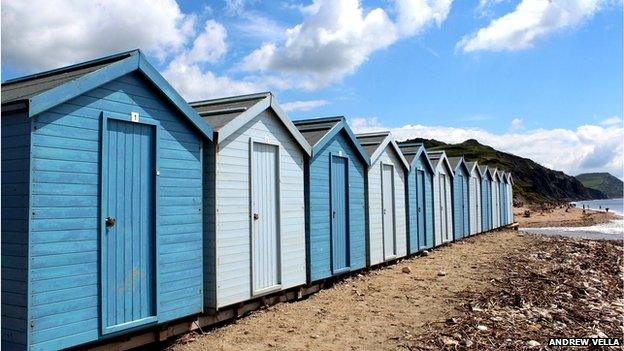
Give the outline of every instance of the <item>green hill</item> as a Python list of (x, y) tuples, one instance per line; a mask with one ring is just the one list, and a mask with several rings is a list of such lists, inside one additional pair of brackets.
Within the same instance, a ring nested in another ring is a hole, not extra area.
[(477, 161), (482, 164), (510, 171), (514, 179), (514, 197), (529, 202), (560, 202), (577, 200), (598, 199), (607, 197), (601, 191), (587, 188), (577, 179), (562, 172), (549, 169), (529, 159), (499, 151), (489, 146), (481, 144), (476, 140), (470, 139), (458, 144), (449, 144), (435, 140), (416, 138), (404, 142), (422, 142), (428, 150), (444, 150), (450, 157), (463, 156), (469, 161)]
[(577, 175), (576, 177), (585, 187), (597, 190), (603, 193), (610, 198), (622, 198), (624, 191), (624, 182), (609, 173), (604, 172), (602, 173), (586, 173)]

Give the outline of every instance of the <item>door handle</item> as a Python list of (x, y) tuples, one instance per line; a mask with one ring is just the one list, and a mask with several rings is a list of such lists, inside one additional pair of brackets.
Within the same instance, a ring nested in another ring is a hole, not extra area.
[(254, 213), (253, 215), (253, 219), (256, 220), (260, 219), (259, 218), (259, 214), (258, 213)]
[(105, 219), (106, 227), (113, 227), (116, 223), (116, 219), (111, 217), (108, 217)]
[(385, 213), (386, 215), (387, 211), (384, 207), (383, 212), (384, 215)]
[(332, 211), (332, 218), (335, 218), (336, 216), (336, 211)]
[(418, 213), (422, 212), (421, 211), (421, 207), (418, 207)]

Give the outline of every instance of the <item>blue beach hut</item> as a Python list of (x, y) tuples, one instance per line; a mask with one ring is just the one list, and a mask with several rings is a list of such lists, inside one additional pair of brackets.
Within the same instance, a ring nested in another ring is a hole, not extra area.
[(452, 190), (452, 185), (454, 174), (444, 151), (433, 151), (428, 154), (435, 171), (433, 180), (434, 226), (434, 238), (433, 245), (438, 246), (452, 241), (453, 235)]
[(481, 186), (482, 218), (482, 231), (484, 232), (488, 231), (492, 229), (492, 197), (491, 193), (492, 175), (490, 171), (488, 166), (484, 165), (485, 166), (478, 166), (481, 174)]
[(421, 250), (433, 247), (434, 228), (433, 217), (433, 177), (435, 172), (433, 166), (423, 145), (419, 143), (398, 143), (400, 149), (410, 166), (406, 181), (407, 185), (407, 205), (408, 235), (408, 253), (412, 254)]
[(500, 189), (500, 193), (501, 201), (500, 199), (501, 223), (502, 226), (509, 224), (509, 217), (508, 212), (509, 214), (508, 197), (508, 181), (507, 172), (503, 171), (500, 174), (500, 184), (499, 182)]
[(500, 171), (496, 168), (490, 168), (492, 177), (491, 188), (491, 198), (492, 220), (492, 229), (496, 229), (500, 227), (501, 223), (500, 196)]
[(463, 157), (449, 157), (448, 159), (454, 173), (453, 184), (453, 216), (454, 240), (458, 240), (464, 237), (469, 236), (470, 232), (470, 213), (469, 192), (469, 187), (470, 171), (465, 162)]
[(369, 158), (349, 127), (344, 117), (329, 117), (294, 121), (294, 124), (312, 147), (312, 153), (305, 170), (306, 221), (308, 281), (312, 282), (366, 267), (366, 237), (365, 184)]
[(202, 142), (212, 140), (212, 130), (147, 61), (142, 52), (135, 50), (67, 67), (7, 81), (2, 86), (2, 350), (54, 350), (72, 347), (203, 312), (202, 259)]

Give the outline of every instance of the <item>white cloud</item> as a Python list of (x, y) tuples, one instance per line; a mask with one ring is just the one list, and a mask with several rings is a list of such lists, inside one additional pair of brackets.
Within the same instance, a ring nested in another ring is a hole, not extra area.
[(209, 20), (205, 22), (204, 29), (194, 40), (191, 49), (182, 53), (173, 59), (174, 64), (185, 64), (187, 65), (199, 63), (214, 63), (219, 61), (227, 52), (227, 46), (226, 42), (227, 36), (227, 31), (221, 24), (213, 20)]
[(531, 159), (549, 168), (563, 171), (571, 175), (587, 172), (607, 171), (621, 178), (624, 170), (624, 127), (614, 125), (606, 127), (595, 125), (583, 125), (573, 129), (539, 129), (522, 132), (511, 132), (500, 134), (495, 134), (479, 128), (466, 128), (418, 125), (407, 125), (399, 127), (389, 127), (382, 124), (375, 118), (356, 118), (349, 121), (353, 129), (356, 133), (384, 130), (390, 130), (398, 141), (417, 137), (440, 140), (449, 143), (459, 143), (471, 138), (502, 151)]
[(39, 70), (53, 68), (129, 49), (141, 48), (161, 59), (180, 50), (193, 34), (195, 16), (184, 14), (174, 0), (112, 0), (76, 1), (42, 0), (25, 1), (19, 0), (3, 0), (1, 14), (2, 44), (2, 62), (27, 71)]
[(616, 117), (610, 117), (600, 122), (600, 125), (608, 127), (613, 126), (622, 126), (623, 122), (624, 122), (622, 118)]
[(606, 0), (522, 0), (513, 11), (499, 18), (492, 20), (489, 25), (480, 29), (475, 34), (464, 37), (456, 46), (465, 52), (482, 51), (512, 51), (530, 48), (534, 45), (536, 41), (545, 37), (554, 32), (570, 27), (575, 27), (590, 17), (599, 10)]
[(523, 129), (523, 120), (519, 118), (514, 118), (511, 122), (510, 130), (511, 132), (515, 132), (519, 131)]
[(299, 111), (306, 111), (322, 106), (327, 105), (329, 102), (326, 100), (308, 100), (304, 101), (296, 101), (288, 102), (280, 104), (281, 108), (286, 112)]
[(376, 51), (388, 47), (399, 39), (417, 34), (425, 27), (432, 24), (440, 25), (448, 14), (452, 0), (395, 0), (396, 23), (392, 20), (384, 9), (376, 8), (366, 11), (358, 0), (315, 0), (312, 4), (302, 9), (302, 13), (307, 17), (304, 21), (286, 30), (285, 39), (279, 42), (272, 41), (265, 43), (242, 60), (240, 68), (246, 71), (270, 72), (279, 76), (284, 80), (292, 81), (291, 85), (311, 89), (321, 87), (340, 80), (346, 75), (352, 73)]

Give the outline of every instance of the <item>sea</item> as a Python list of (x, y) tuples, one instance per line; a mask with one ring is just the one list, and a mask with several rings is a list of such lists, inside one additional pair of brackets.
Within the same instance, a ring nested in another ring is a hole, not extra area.
[(592, 210), (604, 211), (608, 208), (610, 212), (617, 214), (618, 218), (606, 223), (584, 227), (555, 227), (533, 228), (524, 228), (521, 230), (532, 233), (547, 235), (561, 235), (571, 237), (592, 239), (615, 240), (624, 240), (624, 199), (610, 199), (573, 202), (578, 209), (584, 206)]

